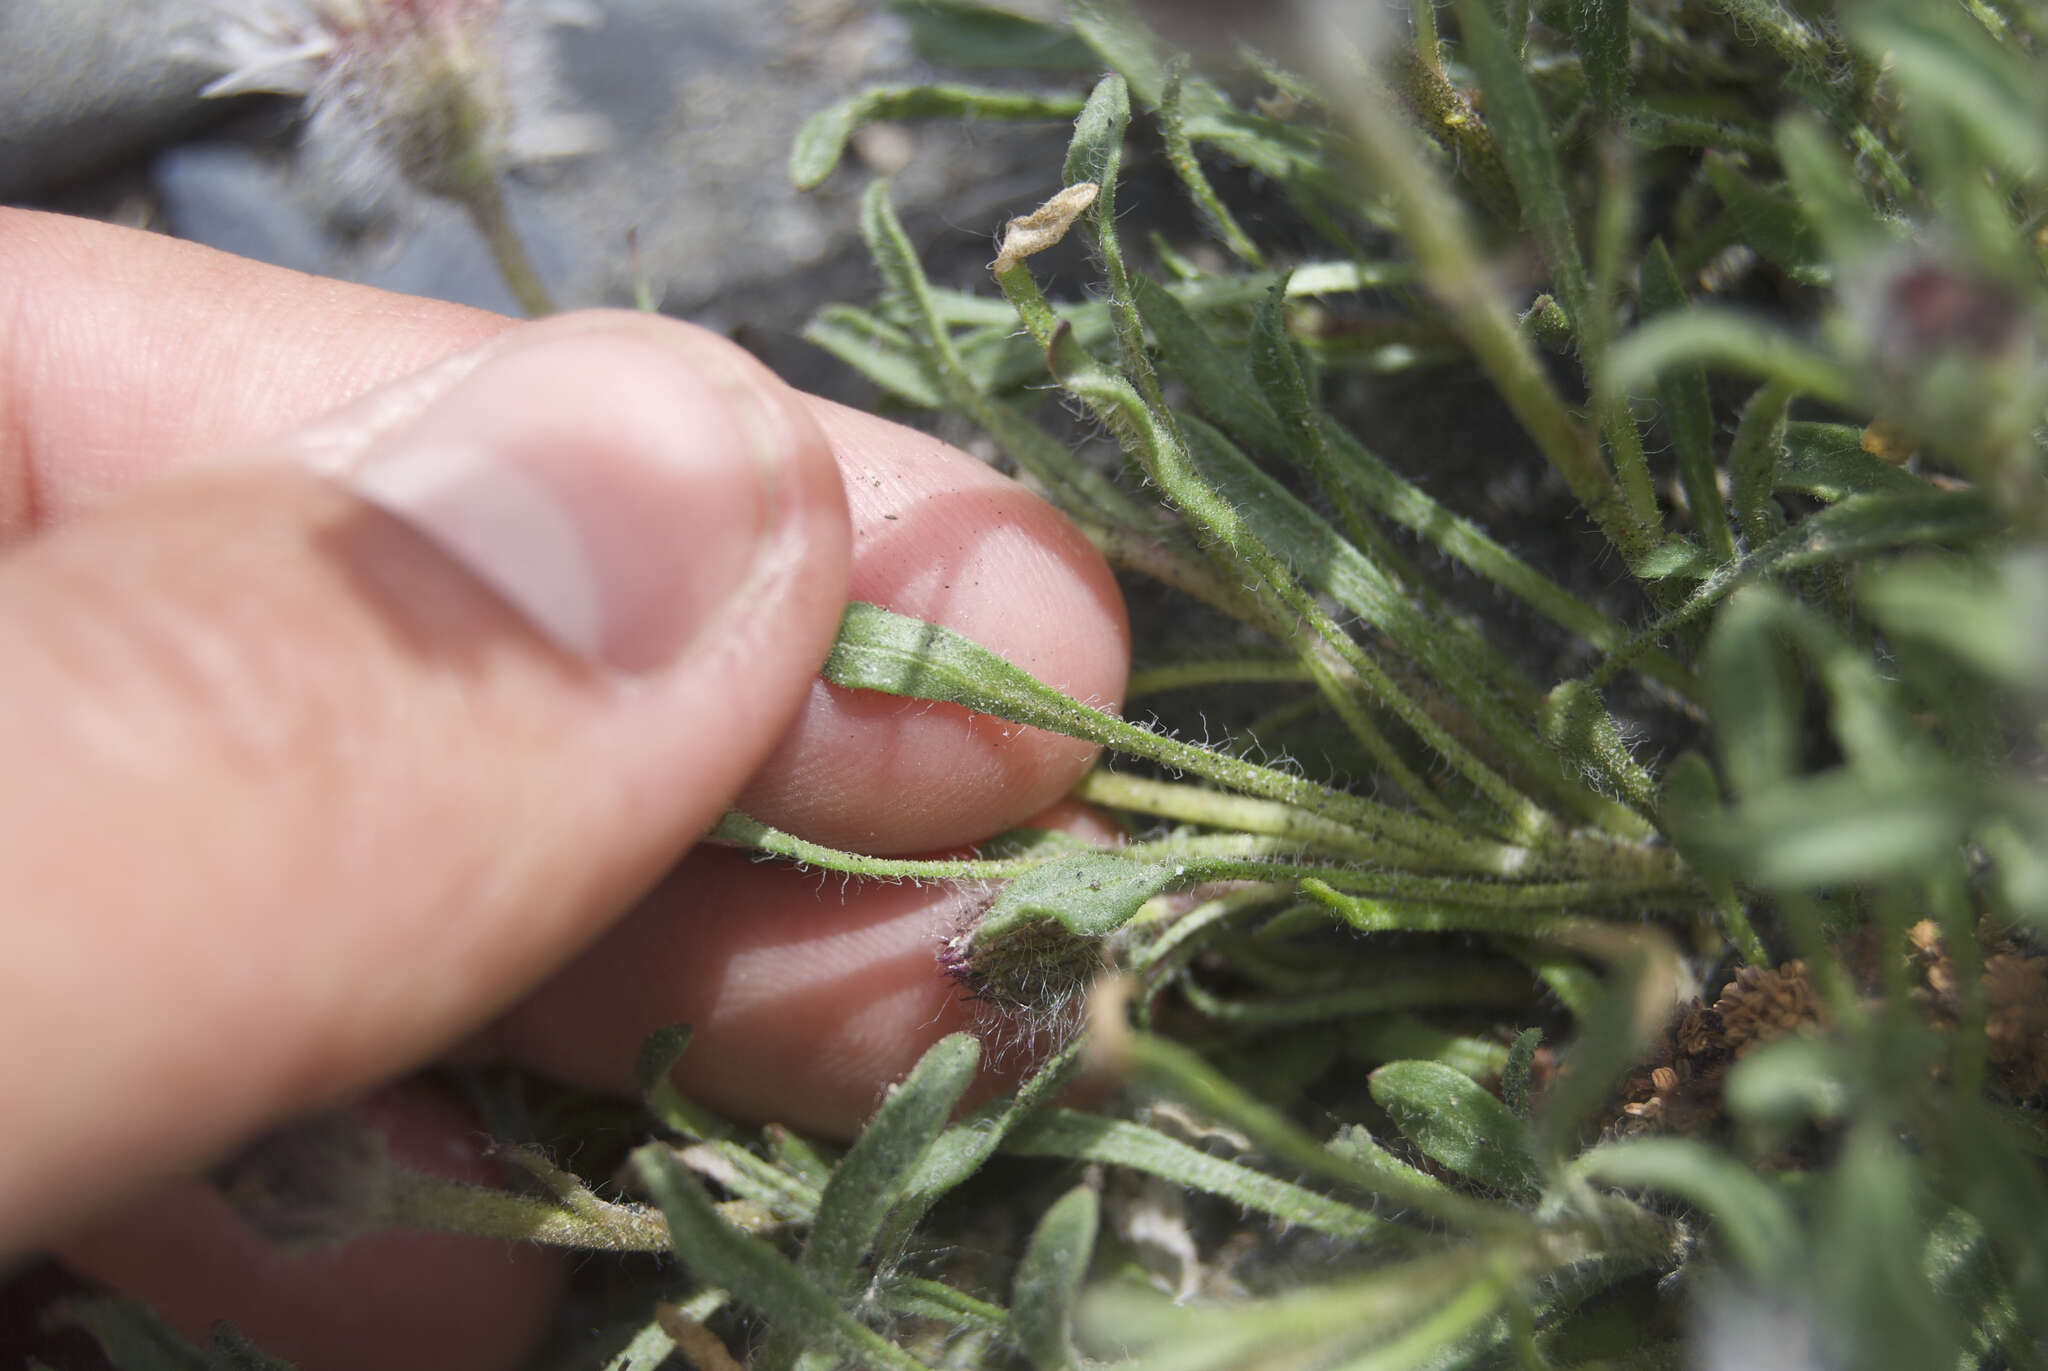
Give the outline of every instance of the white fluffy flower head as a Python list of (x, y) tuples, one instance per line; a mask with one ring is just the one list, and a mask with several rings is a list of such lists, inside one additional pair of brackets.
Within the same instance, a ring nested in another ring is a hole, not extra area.
[(481, 178), (494, 177), (510, 167), (587, 152), (601, 142), (602, 125), (593, 118), (563, 114), (556, 105), (548, 29), (557, 23), (593, 24), (597, 14), (581, 0), (244, 0), (222, 5), (198, 56), (226, 73), (204, 88), (206, 96), (274, 92), (304, 97), (310, 135), (360, 145), (361, 155), (386, 160), (407, 180), (429, 192), (461, 198)]

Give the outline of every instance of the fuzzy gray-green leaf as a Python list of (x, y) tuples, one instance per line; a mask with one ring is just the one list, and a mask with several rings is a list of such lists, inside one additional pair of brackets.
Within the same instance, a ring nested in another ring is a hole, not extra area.
[(838, 165), (850, 136), (865, 123), (892, 119), (977, 118), (1054, 121), (1071, 117), (1079, 106), (1072, 96), (1061, 94), (1036, 95), (1024, 92), (939, 85), (873, 87), (813, 115), (800, 128), (793, 143), (788, 170), (791, 181), (800, 189), (811, 189), (822, 183)]
[(1045, 920), (1057, 922), (1071, 932), (1084, 937), (1103, 937), (1125, 924), (1145, 902), (1173, 887), (1178, 872), (1174, 863), (1136, 863), (1111, 853), (1089, 852), (1060, 858), (1032, 869), (1006, 884), (985, 916), (985, 922), (1006, 925), (1018, 920)]
[(1096, 60), (1092, 51), (1069, 30), (1021, 15), (966, 0), (888, 0), (888, 8), (909, 24), (912, 44), (921, 56), (935, 63), (958, 68), (1078, 70), (1092, 66)]
[(642, 1042), (635, 1065), (635, 1077), (645, 1106), (652, 1115), (674, 1131), (692, 1138), (716, 1138), (726, 1136), (731, 1130), (707, 1111), (689, 1101), (677, 1090), (669, 1075), (688, 1047), (692, 1036), (691, 1026), (678, 1024), (656, 1030)]
[(89, 1335), (114, 1371), (214, 1371), (209, 1359), (143, 1303), (116, 1296), (78, 1296), (53, 1305), (43, 1317), (51, 1328), (76, 1328)]
[(1718, 1238), (1753, 1278), (1769, 1278), (1780, 1273), (1780, 1263), (1795, 1250), (1796, 1227), (1790, 1208), (1769, 1183), (1727, 1153), (1686, 1137), (1623, 1140), (1597, 1147), (1572, 1164), (1572, 1171), (1613, 1185), (1650, 1190), (1677, 1196), (1712, 1216)]
[[(1735, 547), (1726, 517), (1715, 468), (1713, 408), (1703, 369), (1696, 364), (1671, 366), (1657, 380), (1657, 395), (1666, 428), (1670, 433), (1679, 475), (1696, 527), (1711, 556), (1723, 562), (1734, 559)], [(1644, 316), (1676, 314), (1687, 306), (1685, 292), (1662, 240), (1655, 240), (1645, 254), (1640, 273)]]
[(845, 1300), (859, 1287), (861, 1259), (873, 1245), (887, 1215), (974, 1076), (979, 1062), (979, 1046), (970, 1035), (955, 1033), (931, 1046), (903, 1083), (894, 1088), (836, 1168), (821, 1197), (816, 1221), (802, 1254), (801, 1269), (818, 1287)]
[(1849, 425), (1796, 421), (1785, 424), (1782, 449), (1774, 478), (1774, 489), (1811, 495), (1832, 503), (1856, 494), (1881, 492), (1924, 493), (1930, 488), (1924, 479), (1874, 457), (1861, 446), (1861, 430)]
[(1705, 172), (1736, 224), (1742, 240), (1764, 258), (1804, 284), (1826, 284), (1830, 278), (1819, 243), (1799, 205), (1790, 198), (1770, 192), (1752, 182), (1723, 157), (1709, 156), (1704, 165)]
[(1510, 47), (1491, 6), (1484, 0), (1457, 0), (1466, 57), (1478, 75), (1486, 99), (1487, 117), (1521, 204), (1526, 225), (1535, 236), (1572, 325), (1583, 333), (1590, 327), (1597, 329), (1596, 337), (1605, 337), (1606, 321), (1590, 321), (1591, 290), (1547, 116), (1526, 68)]
[(1514, 1116), (1526, 1122), (1530, 1116), (1530, 1087), (1535, 1054), (1542, 1041), (1542, 1030), (1537, 1027), (1521, 1030), (1510, 1047), (1505, 1065), (1501, 1071), (1501, 1093), (1503, 1102)]
[(1372, 1099), (1388, 1112), (1407, 1139), (1437, 1163), (1491, 1189), (1520, 1198), (1532, 1198), (1540, 1187), (1532, 1156), (1534, 1138), (1526, 1124), (1495, 1097), (1460, 1072), (1432, 1061), (1407, 1061), (1388, 1064), (1371, 1073)]
[(2038, 65), (2015, 51), (2000, 49), (1964, 11), (1891, 3), (1870, 3), (1855, 10), (1850, 29), (1860, 47), (1884, 60), (1898, 86), (1915, 102), (1945, 113), (1969, 133), (1977, 153), (2017, 175), (2036, 174), (2048, 165), (2048, 110)]
[(1071, 1329), (1074, 1306), (1094, 1248), (1099, 1220), (1099, 1203), (1094, 1189), (1083, 1183), (1054, 1203), (1041, 1219), (1020, 1262), (1014, 1282), (1011, 1315), (1020, 1348), (1040, 1371), (1063, 1371), (1072, 1366)]
[(293, 1363), (265, 1352), (250, 1339), (226, 1323), (215, 1323), (210, 1332), (209, 1350), (215, 1371), (294, 1371)]
[(1630, 86), (1629, 0), (1570, 0), (1566, 14), (1574, 49), (1578, 52), (1593, 108), (1603, 119), (1614, 120), (1620, 116)]
[(1123, 138), (1130, 114), (1128, 89), (1122, 77), (1113, 74), (1105, 77), (1096, 85), (1079, 111), (1063, 168), (1063, 185), (1070, 185), (1092, 181), (1106, 190), (1113, 187), (1118, 171)]
[(1011, 1133), (1004, 1150), (1022, 1156), (1058, 1157), (1130, 1168), (1232, 1201), (1285, 1222), (1358, 1241), (1383, 1234), (1386, 1222), (1354, 1207), (1318, 1193), (1209, 1154), (1141, 1125), (1076, 1111), (1048, 1109), (1023, 1120)]
[[(2000, 558), (1967, 563), (1948, 558), (1922, 557), (1875, 569), (1858, 585), (1859, 597), (1890, 634), (1930, 642), (1987, 676), (2019, 690), (2039, 691), (2048, 680), (2048, 557), (2037, 551), (2012, 553)], [(2013, 632), (2014, 625), (2034, 625), (2033, 632)]]
[(867, 312), (847, 306), (829, 306), (818, 313), (804, 328), (803, 339), (840, 359), (884, 391), (920, 408), (938, 408), (945, 398), (908, 336)]
[(648, 1145), (632, 1154), (637, 1175), (666, 1216), (676, 1256), (705, 1282), (729, 1289), (735, 1299), (768, 1317), (779, 1331), (799, 1340), (807, 1348), (832, 1351), (858, 1364), (898, 1371), (925, 1371), (922, 1363), (849, 1314), (838, 1301), (768, 1243), (733, 1229), (722, 1217), (699, 1185), (665, 1145)]

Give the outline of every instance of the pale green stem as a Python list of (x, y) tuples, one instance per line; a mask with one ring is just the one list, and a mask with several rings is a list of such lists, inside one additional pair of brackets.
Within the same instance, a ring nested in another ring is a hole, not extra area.
[(1266, 683), (1307, 684), (1310, 678), (1305, 668), (1295, 659), (1248, 659), (1186, 662), (1134, 671), (1127, 684), (1126, 699), (1132, 699), (1179, 690), (1234, 684), (1262, 684)]
[(501, 187), (495, 178), (480, 178), (466, 189), (460, 201), (472, 223), (485, 240), (498, 271), (523, 313), (533, 319), (557, 312), (555, 304), (533, 266), (521, 238), (511, 222)]

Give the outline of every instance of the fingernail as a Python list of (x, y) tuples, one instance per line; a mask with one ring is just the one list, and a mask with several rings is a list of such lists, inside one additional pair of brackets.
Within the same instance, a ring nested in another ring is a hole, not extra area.
[(417, 529), (560, 646), (586, 659), (631, 673), (657, 670), (673, 661), (745, 586), (768, 536), (776, 505), (775, 470), (794, 440), (775, 400), (715, 358), (700, 359), (627, 326), (512, 343), (488, 355), (406, 423), (377, 435), (368, 451), (338, 461), (330, 448), (318, 463), (360, 495)]

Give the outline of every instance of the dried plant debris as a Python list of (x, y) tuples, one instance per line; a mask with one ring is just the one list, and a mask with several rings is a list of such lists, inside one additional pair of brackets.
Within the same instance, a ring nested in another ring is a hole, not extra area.
[(1030, 214), (1013, 218), (1007, 222), (992, 270), (999, 274), (1018, 266), (1025, 258), (1050, 248), (1062, 241), (1078, 217), (1095, 203), (1101, 187), (1092, 182), (1081, 182), (1064, 188)]
[[(1984, 1003), (1986, 1050), (1994, 1083), (2016, 1100), (2038, 1097), (2048, 1085), (2048, 957), (2024, 948), (2009, 935), (1982, 923), (1977, 931), (1983, 957), (1981, 978)], [(1909, 930), (1913, 967), (1921, 979), (1913, 994), (1939, 1026), (1953, 1029), (1962, 1014), (1961, 984), (1956, 965), (1935, 922), (1925, 919)]]
[(1710, 1006), (1696, 996), (1674, 1019), (1647, 1063), (1624, 1079), (1614, 1129), (1623, 1134), (1670, 1132), (1697, 1136), (1711, 1131), (1722, 1119), (1722, 1091), (1728, 1071), (1742, 1056), (1759, 1046), (1800, 1032), (1824, 1031), (1828, 1024), (1827, 1008), (1814, 988), (1805, 961), (1793, 960), (1773, 969), (1744, 967)]

